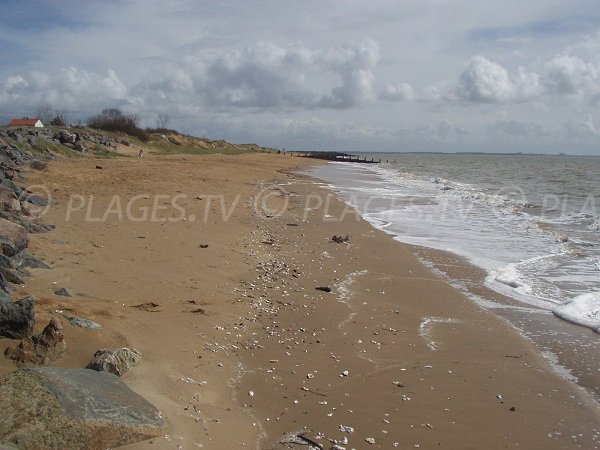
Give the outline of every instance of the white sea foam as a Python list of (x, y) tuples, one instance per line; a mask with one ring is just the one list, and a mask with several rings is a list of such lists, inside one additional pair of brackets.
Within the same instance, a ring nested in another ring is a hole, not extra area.
[(580, 295), (565, 303), (556, 307), (552, 310), (554, 314), (563, 319), (574, 323), (580, 325), (588, 327), (600, 333), (600, 292), (592, 292)]
[[(503, 159), (495, 162), (494, 158), (450, 156), (404, 156), (398, 163), (378, 166), (355, 166), (345, 163), (317, 167), (312, 173), (329, 182), (329, 187), (338, 193), (375, 227), (385, 230), (399, 241), (454, 253), (487, 271), (486, 286), (527, 304), (550, 311), (565, 298), (574, 298), (589, 291), (600, 290), (600, 258), (599, 215), (586, 206), (594, 202), (585, 200), (589, 195), (600, 196), (590, 161), (581, 161), (581, 167), (591, 174), (584, 186), (579, 177), (569, 186), (552, 184), (556, 174), (561, 174), (561, 165), (552, 160)], [(552, 194), (548, 200), (539, 194), (543, 189)]]

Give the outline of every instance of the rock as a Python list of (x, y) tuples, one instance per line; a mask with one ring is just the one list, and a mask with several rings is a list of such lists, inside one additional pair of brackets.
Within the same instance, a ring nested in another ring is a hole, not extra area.
[(340, 235), (336, 235), (332, 236), (331, 241), (340, 244), (349, 242), (350, 238), (350, 235), (348, 234), (344, 235), (346, 236)]
[(15, 271), (5, 267), (0, 267), (0, 275), (1, 273), (4, 279), (4, 280), (10, 283), (22, 285), (26, 284), (24, 282)]
[(69, 322), (72, 326), (75, 326), (83, 328), (96, 329), (102, 329), (102, 326), (99, 324), (90, 320), (78, 317), (72, 316), (65, 316), (65, 317)]
[(44, 170), (47, 168), (48, 164), (45, 162), (37, 160), (35, 160), (30, 163), (30, 167), (35, 170)]
[(23, 200), (32, 204), (36, 206), (47, 206), (51, 203), (46, 199), (36, 195), (27, 193), (27, 194), (22, 196)]
[(87, 151), (87, 147), (85, 146), (84, 142), (79, 140), (80, 141), (75, 142), (74, 147), (75, 150), (83, 153)]
[(86, 368), (98, 371), (109, 372), (118, 376), (122, 376), (131, 368), (142, 362), (142, 356), (136, 349), (122, 348), (113, 348), (111, 349), (103, 349), (99, 350), (95, 353), (93, 358), (88, 364)]
[(4, 255), (9, 256), (13, 256), (23, 249), (27, 247), (29, 240), (26, 229), (20, 225), (0, 217), (0, 247)]
[(58, 141), (62, 144), (74, 144), (76, 139), (76, 135), (72, 134), (65, 130), (60, 131), (54, 135), (54, 138), (59, 140)]
[[(13, 263), (15, 267), (20, 268), (47, 269), (51, 269), (49, 265), (25, 251), (21, 251), (20, 253), (13, 258)], [(4, 256), (0, 255), (0, 259)]]
[(29, 450), (45, 448), (62, 449), (107, 449), (143, 441), (163, 434), (165, 425), (159, 411), (152, 405), (130, 389), (117, 376), (85, 369), (36, 368), (18, 370), (0, 382), (0, 403), (3, 417), (0, 423), (0, 443), (17, 447), (22, 450)]
[(0, 185), (0, 209), (7, 211), (17, 211), (17, 212), (21, 210), (21, 206), (18, 198), (16, 193), (11, 189), (7, 186)]
[(35, 300), (29, 296), (14, 302), (6, 302), (0, 303), (0, 336), (16, 339), (20, 339), (31, 336), (35, 322), (35, 315), (34, 308)]
[(23, 339), (16, 348), (8, 348), (4, 351), (6, 357), (13, 360), (18, 367), (25, 367), (31, 365), (44, 365), (63, 356), (66, 349), (61, 323), (57, 318), (52, 318), (49, 323), (40, 334), (32, 337)]
[(331, 288), (327, 286), (317, 286), (319, 287), (315, 287), (315, 289), (321, 291), (329, 293), (331, 292)]
[(67, 297), (72, 297), (73, 295), (72, 291), (68, 288), (61, 288), (54, 291), (55, 295)]

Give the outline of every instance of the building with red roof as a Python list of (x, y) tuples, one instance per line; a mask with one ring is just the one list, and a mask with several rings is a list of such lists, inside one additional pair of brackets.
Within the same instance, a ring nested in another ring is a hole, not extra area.
[(29, 119), (31, 118), (24, 117), (26, 118), (18, 119), (12, 119), (8, 125), (9, 126), (21, 126), (38, 127), (40, 128), (44, 126), (40, 119), (34, 118)]

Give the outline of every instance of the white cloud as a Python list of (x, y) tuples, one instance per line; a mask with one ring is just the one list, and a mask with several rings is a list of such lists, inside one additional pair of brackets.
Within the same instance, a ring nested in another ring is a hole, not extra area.
[(600, 94), (600, 34), (585, 40), (578, 45), (570, 46), (543, 64), (539, 73), (519, 67), (516, 74), (511, 75), (505, 67), (480, 55), (471, 58), (460, 75), (451, 93), (456, 98), (463, 102), (474, 103), (498, 103), (519, 102), (563, 96), (571, 96), (573, 100), (594, 105)]
[(379, 96), (381, 100), (396, 101), (411, 101), (416, 98), (416, 94), (415, 89), (408, 83), (404, 82), (397, 85), (389, 85), (381, 92)]
[(549, 94), (564, 95), (580, 95), (591, 92), (600, 93), (600, 67), (590, 62), (583, 61), (579, 56), (565, 54), (557, 56), (546, 64), (546, 70), (544, 78), (544, 83)]
[(514, 94), (514, 89), (507, 72), (502, 66), (479, 55), (472, 58), (466, 65), (465, 69), (459, 77), (455, 92), (459, 99), (474, 102), (499, 102), (509, 100)]
[(26, 109), (34, 111), (40, 103), (49, 103), (59, 109), (84, 110), (105, 106), (115, 101), (119, 104), (127, 101), (127, 89), (121, 81), (114, 70), (108, 69), (105, 74), (101, 74), (78, 69), (74, 67), (70, 67), (53, 74), (47, 74), (36, 71), (24, 76), (20, 75), (7, 77), (0, 90), (0, 108), (6, 112), (16, 107), (18, 113)]
[(524, 101), (540, 95), (542, 91), (539, 74), (529, 72), (520, 67), (516, 76), (511, 77), (506, 69), (501, 65), (477, 54), (466, 65), (458, 80), (454, 89), (454, 93), (459, 100), (476, 103), (498, 103), (514, 101)]

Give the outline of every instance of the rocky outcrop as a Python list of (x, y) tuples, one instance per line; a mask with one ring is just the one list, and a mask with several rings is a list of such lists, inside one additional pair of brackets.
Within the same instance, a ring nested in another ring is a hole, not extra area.
[(36, 366), (45, 365), (54, 360), (58, 359), (65, 354), (66, 346), (60, 321), (56, 318), (52, 318), (49, 323), (39, 335), (23, 339), (15, 348), (8, 347), (5, 351), (5, 356), (13, 360), (18, 367)]
[(36, 368), (18, 370), (0, 382), (0, 407), (2, 414), (0, 425), (0, 445), (13, 446), (22, 450), (47, 448), (64, 449), (106, 449), (134, 443), (161, 435), (164, 431), (164, 422), (158, 410), (143, 398), (131, 390), (117, 377), (111, 374), (84, 369)]
[(31, 297), (26, 297), (14, 302), (8, 296), (3, 296), (0, 300), (0, 336), (16, 339), (20, 339), (28, 337), (33, 333), (33, 329), (35, 322), (35, 313), (34, 308), (35, 300)]
[[(56, 156), (49, 147), (45, 147), (49, 144), (60, 145), (72, 150), (82, 153), (86, 153), (90, 146), (101, 145), (110, 149), (116, 149), (119, 144), (130, 146), (130, 142), (126, 139), (122, 138), (115, 138), (98, 134), (91, 133), (77, 128), (61, 129), (43, 128), (45, 129), (17, 128), (6, 131), (0, 130), (0, 150), (4, 149), (18, 151), (25, 144), (43, 149), (46, 157), (52, 159)], [(38, 170), (42, 170), (46, 168), (40, 163), (34, 163), (31, 167)]]
[(136, 349), (122, 348), (113, 348), (109, 349), (103, 349), (99, 350), (94, 354), (93, 358), (87, 366), (87, 368), (92, 370), (108, 372), (118, 376), (121, 376), (128, 372), (130, 368), (139, 364), (142, 360), (142, 356)]

